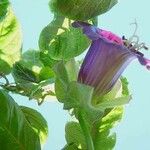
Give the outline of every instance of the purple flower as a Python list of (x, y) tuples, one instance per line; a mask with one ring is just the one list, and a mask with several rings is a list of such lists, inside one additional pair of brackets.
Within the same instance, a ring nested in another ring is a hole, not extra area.
[(136, 47), (135, 47), (131, 44), (126, 44), (124, 40), (111, 32), (99, 29), (96, 27), (84, 22), (78, 22), (73, 22), (72, 26), (76, 28), (80, 28), (84, 31), (82, 32), (87, 35), (92, 41), (92, 43), (84, 60), (78, 75), (78, 82), (94, 87), (94, 95), (97, 96), (101, 96), (109, 92), (112, 88), (122, 73), (132, 60), (137, 59), (139, 60), (140, 64), (146, 66), (149, 70), (150, 68), (150, 60), (146, 59), (142, 53), (138, 51)]

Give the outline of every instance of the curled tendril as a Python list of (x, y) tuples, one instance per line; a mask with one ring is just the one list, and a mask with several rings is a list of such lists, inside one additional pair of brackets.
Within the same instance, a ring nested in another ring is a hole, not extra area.
[(140, 51), (138, 50), (143, 49), (148, 50), (148, 47), (144, 44), (146, 43), (141, 42), (143, 43), (139, 43), (139, 36), (136, 35), (136, 34), (138, 27), (138, 26), (136, 19), (134, 23), (131, 23), (131, 25), (135, 25), (135, 29), (132, 36), (128, 39), (130, 40), (124, 39), (125, 40), (125, 44), (128, 48), (133, 49), (137, 51)]
[(135, 22), (134, 22), (129, 25), (135, 25), (135, 29), (133, 35), (133, 36), (136, 35), (137, 29), (138, 29), (138, 25), (136, 20), (135, 18)]
[(144, 48), (145, 50), (146, 45), (145, 47), (145, 43), (141, 43), (138, 45), (138, 49), (137, 50), (143, 49)]

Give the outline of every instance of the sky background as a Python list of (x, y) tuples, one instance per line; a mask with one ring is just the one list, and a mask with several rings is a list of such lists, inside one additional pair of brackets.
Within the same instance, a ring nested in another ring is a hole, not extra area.
[[(150, 150), (150, 90), (150, 72), (145, 69), (144, 67), (139, 65), (138, 61), (134, 61), (126, 70), (123, 75), (127, 77), (129, 82), (129, 87), (133, 98), (131, 102), (126, 106), (122, 121), (114, 130), (116, 131), (117, 135), (117, 142), (116, 146), (113, 150)], [(150, 1), (146, 0), (139, 1), (137, 0), (120, 0), (119, 3), (108, 12), (99, 17), (99, 27), (105, 29), (109, 30), (121, 36), (124, 35), (129, 38), (133, 33), (135, 27), (130, 25), (136, 18), (138, 25), (138, 31), (137, 33), (140, 38), (141, 42), (145, 42), (149, 47), (150, 43), (150, 32), (149, 9)], [(48, 0), (10, 0), (14, 9), (15, 13), (19, 20), (21, 24), (23, 33), (23, 50), (25, 51), (29, 49), (38, 49), (38, 41), (39, 35), (42, 29), (52, 20), (53, 16), (49, 9), (48, 4)], [(21, 105), (29, 106), (39, 111), (46, 119), (48, 123), (49, 129), (49, 136), (46, 144), (44, 145), (43, 150), (60, 150), (65, 145), (65, 141), (64, 132), (65, 123), (70, 120), (68, 113), (64, 111), (62, 105), (52, 100), (47, 101), (39, 107), (34, 100), (29, 102), (27, 98), (17, 95), (13, 95), (14, 99)], [(145, 54), (150, 57), (150, 52), (146, 52)]]

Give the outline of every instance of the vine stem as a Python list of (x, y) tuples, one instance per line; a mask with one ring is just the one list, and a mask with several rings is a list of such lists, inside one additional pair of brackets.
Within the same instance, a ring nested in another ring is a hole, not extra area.
[(78, 115), (78, 119), (81, 127), (84, 134), (85, 139), (87, 147), (87, 150), (95, 150), (94, 147), (93, 141), (91, 136), (90, 131), (88, 127), (88, 125), (84, 117), (84, 112), (81, 110), (79, 110)]

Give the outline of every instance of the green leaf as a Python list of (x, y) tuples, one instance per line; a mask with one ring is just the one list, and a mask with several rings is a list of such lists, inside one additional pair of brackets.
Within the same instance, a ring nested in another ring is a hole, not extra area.
[(71, 143), (70, 145), (66, 145), (62, 150), (82, 150), (78, 148), (77, 147), (76, 145)]
[(10, 150), (11, 147), (11, 150), (40, 150), (40, 143), (38, 135), (35, 132), (31, 127), (24, 115), (24, 114), (20, 108), (15, 102), (5, 91), (1, 90), (0, 91), (0, 119), (1, 117), (0, 124), (0, 149), (6, 150)]
[(98, 108), (104, 111), (105, 109), (112, 108), (119, 106), (124, 105), (128, 103), (129, 103), (130, 99), (131, 101), (131, 96), (122, 96), (124, 97), (120, 97), (113, 99), (115, 100), (109, 100), (101, 103), (97, 105), (96, 104), (96, 108)]
[(96, 133), (96, 135), (94, 139), (95, 139), (94, 142), (95, 150), (100, 150), (98, 149), (105, 150), (113, 150), (114, 147), (116, 142), (116, 134), (114, 133), (110, 134), (111, 128), (112, 128), (121, 120), (123, 112), (123, 108), (122, 107), (118, 107), (112, 110), (106, 115), (103, 117), (99, 125), (98, 124), (99, 128), (98, 133)]
[(39, 80), (41, 81), (49, 79), (53, 79), (55, 76), (53, 70), (48, 67), (44, 67), (40, 70), (39, 75)]
[(81, 29), (78, 29), (71, 27), (70, 23), (72, 22), (68, 19), (58, 15), (55, 15), (54, 20), (46, 27), (45, 27), (41, 33), (39, 41), (39, 45), (40, 49), (49, 55), (49, 59), (50, 58), (54, 60), (68, 60), (74, 57), (79, 55), (88, 48), (88, 47), (90, 43), (88, 38), (82, 33)]
[(69, 79), (68, 76), (67, 71), (63, 62), (61, 62), (57, 64), (54, 66), (54, 71), (56, 75), (55, 86), (55, 90), (57, 99), (61, 102), (64, 102), (66, 97), (67, 87), (69, 83)]
[(54, 77), (54, 73), (53, 73), (52, 69), (48, 68), (50, 67), (45, 67), (41, 61), (40, 58), (40, 52), (36, 50), (29, 50), (23, 54), (22, 62), (22, 66), (23, 65), (27, 68), (31, 70), (37, 77), (39, 81), (40, 81), (52, 78)]
[(77, 28), (70, 27), (60, 34), (56, 36), (50, 44), (49, 49), (49, 54), (51, 57), (52, 58), (56, 60), (68, 60), (79, 55), (87, 49), (89, 45), (89, 41), (85, 35), (83, 35), (82, 31), (79, 29), (75, 29)]
[(34, 89), (31, 91), (30, 92), (29, 99), (35, 99), (37, 100), (39, 105), (42, 104), (46, 96), (55, 96), (55, 94), (53, 90), (52, 83), (54, 83), (54, 80), (48, 79), (50, 80), (46, 80), (41, 82), (34, 86)]
[(84, 149), (86, 149), (86, 145), (85, 140), (81, 127), (80, 127), (79, 123), (75, 122), (69, 122), (66, 124), (65, 131), (65, 137), (68, 145), (73, 145), (77, 148)]
[(58, 63), (54, 66), (54, 72), (55, 70), (56, 77), (60, 79), (67, 84), (68, 82), (69, 84), (69, 80), (68, 75), (65, 65), (66, 64), (62, 61)]
[(51, 9), (56, 13), (62, 14), (64, 16), (74, 20), (87, 20), (97, 16), (106, 12), (112, 8), (117, 2), (117, 0), (93, 0), (95, 1), (87, 0), (51, 0), (49, 6), (50, 4)]
[(83, 109), (86, 115), (87, 116), (85, 116), (90, 124), (97, 120), (98, 120), (102, 117), (103, 113), (103, 110), (95, 107), (95, 106), (92, 105), (93, 88), (89, 86), (87, 86), (83, 84), (81, 84), (77, 82), (72, 82), (70, 83), (69, 83), (66, 94), (66, 97), (64, 103), (64, 109), (68, 109), (75, 108)]
[(123, 107), (119, 107), (112, 109), (108, 114), (103, 117), (101, 122), (99, 130), (100, 132), (104, 131), (108, 131), (107, 130), (112, 128), (121, 120), (123, 113)]
[(43, 64), (44, 64), (44, 66), (52, 68), (54, 65), (58, 63), (58, 61), (52, 59), (48, 53), (48, 50), (43, 50), (41, 51), (40, 52), (40, 59)]
[(7, 0), (0, 0), (0, 21), (3, 19), (7, 12), (7, 9), (9, 5), (9, 1)]
[(51, 56), (49, 54), (49, 47), (50, 41), (52, 41), (55, 37), (60, 29), (60, 27), (61, 27), (63, 23), (65, 18), (63, 16), (55, 15), (54, 14), (54, 18), (52, 22), (43, 29), (40, 35), (39, 40), (40, 54), (40, 58), (44, 65), (46, 66), (53, 67), (56, 63), (57, 65), (58, 61), (51, 58)]
[(74, 59), (70, 59), (72, 60), (66, 62), (65, 67), (67, 71), (69, 80), (72, 81), (77, 81), (78, 74), (79, 70), (75, 60)]
[(29, 97), (29, 99), (36, 99), (39, 105), (40, 104), (41, 104), (45, 98), (45, 97), (49, 95), (53, 95), (54, 97), (55, 93), (52, 91), (53, 89), (48, 87), (54, 83), (54, 79), (55, 77), (54, 72), (51, 68), (47, 67), (46, 68), (40, 60), (40, 55), (39, 51), (31, 50), (29, 50), (23, 54), (22, 59), (14, 65), (13, 69), (12, 74), (15, 80), (16, 85), (12, 85), (2, 86), (6, 89), (15, 93), (16, 93)]
[(23, 67), (22, 62), (16, 62), (18, 63), (14, 63), (16, 64), (14, 65), (12, 74), (14, 78), (17, 83), (22, 83), (31, 82), (38, 83), (39, 82), (35, 74), (33, 73), (35, 72), (33, 72), (24, 66)]
[(9, 6), (8, 11), (5, 17), (0, 23), (0, 72), (3, 73), (7, 74), (10, 73), (11, 69), (13, 64), (20, 59), (21, 51), (22, 42), (22, 38), (21, 33), (20, 26), (11, 8)]
[(29, 82), (19, 83), (15, 85), (13, 84), (14, 85), (9, 84), (11, 85), (4, 85), (2, 86), (3, 88), (16, 94), (18, 94), (29, 97), (30, 101), (32, 99), (38, 100), (37, 101), (39, 105), (42, 104), (46, 96), (55, 96), (55, 93), (53, 91), (53, 87), (51, 86), (54, 81), (55, 80), (48, 79), (50, 80), (46, 80), (42, 81), (39, 83), (38, 84), (36, 83)]
[(129, 94), (128, 84), (129, 84), (127, 80), (127, 78), (123, 77), (121, 77), (122, 89), (122, 93), (123, 95), (128, 96)]
[(54, 66), (53, 69), (55, 73), (56, 77), (55, 84), (55, 89), (57, 98), (60, 102), (64, 102), (66, 98), (67, 89), (68, 85), (71, 81), (76, 81), (77, 79), (77, 73), (78, 71), (75, 60), (73, 59), (71, 59), (71, 60), (67, 62), (61, 61)]
[(93, 90), (93, 88), (89, 86), (86, 86), (86, 85), (75, 82), (71, 82), (71, 84), (70, 82), (67, 88), (66, 99), (66, 100), (64, 104), (64, 108), (67, 109), (76, 108), (88, 105), (88, 103), (90, 103), (92, 98)]
[(64, 18), (65, 19), (63, 16), (55, 15), (53, 21), (43, 29), (40, 35), (39, 40), (39, 44), (40, 50), (45, 51), (43, 50), (48, 50), (49, 48), (50, 41), (55, 37), (62, 26), (64, 22)]
[(96, 145), (95, 146), (95, 150), (113, 150), (114, 147), (116, 142), (116, 134), (115, 133), (110, 135), (109, 136), (109, 132), (102, 132), (101, 134), (99, 133), (96, 140), (98, 141)]
[(42, 115), (37, 111), (33, 109), (23, 106), (21, 106), (21, 110), (22, 110), (24, 114), (26, 119), (31, 126), (39, 136), (41, 141), (41, 143), (47, 142), (46, 141), (46, 140), (48, 136), (48, 126), (46, 121)]
[(122, 84), (120, 79), (119, 79), (111, 90), (111, 91), (101, 97), (98, 97), (97, 100), (99, 103), (106, 102), (104, 101), (112, 100), (118, 97), (123, 97), (122, 92)]
[(123, 84), (122, 80), (118, 80), (116, 84), (112, 90), (107, 94), (103, 97), (102, 96), (102, 101), (95, 107), (98, 107), (100, 109), (106, 110), (105, 111), (104, 116), (98, 125), (99, 131), (96, 135), (94, 139), (95, 143), (95, 149), (97, 150), (101, 149), (102, 150), (113, 150), (114, 147), (116, 142), (116, 134), (114, 133), (111, 134), (111, 129), (121, 120), (123, 112), (123, 107), (117, 107), (117, 106), (126, 104), (127, 103), (128, 103), (131, 98), (131, 97), (128, 92), (128, 94), (123, 94), (124, 92), (122, 91), (126, 91), (128, 89), (127, 84)]
[(40, 52), (38, 51), (32, 50), (28, 50), (28, 51), (24, 53), (21, 60), (14, 65), (13, 70), (13, 76), (16, 82), (23, 83), (28, 81), (31, 82), (38, 83), (44, 80), (51, 79), (49, 78), (54, 78), (54, 74), (53, 70), (48, 67), (45, 67), (41, 61), (40, 60)]

